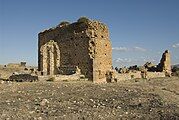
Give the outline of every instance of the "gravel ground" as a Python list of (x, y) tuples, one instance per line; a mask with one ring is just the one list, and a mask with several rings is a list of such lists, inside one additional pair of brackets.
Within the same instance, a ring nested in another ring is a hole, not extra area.
[(130, 119), (139, 120), (179, 120), (179, 78), (175, 77), (169, 78), (160, 78), (145, 80), (147, 79), (138, 79), (125, 81), (121, 81), (117, 83), (99, 84), (95, 84), (87, 81), (57, 82), (19, 82), (7, 83), (1, 81), (0, 86), (0, 120), (119, 120), (132, 120)]

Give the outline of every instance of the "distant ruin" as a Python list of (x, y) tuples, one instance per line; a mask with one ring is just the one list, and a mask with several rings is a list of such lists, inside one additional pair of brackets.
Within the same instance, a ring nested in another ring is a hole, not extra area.
[(166, 50), (163, 54), (159, 64), (157, 65), (154, 64), (150, 62), (145, 63), (143, 66), (136, 66), (138, 65), (131, 66), (128, 68), (124, 67), (124, 68), (117, 69), (113, 71), (111, 71), (111, 77), (110, 82), (112, 81), (121, 80), (125, 80), (139, 78), (148, 78), (146, 79), (150, 78), (165, 77), (167, 76), (170, 77), (172, 72), (171, 71), (171, 65), (170, 54), (168, 50)]
[(82, 16), (77, 22), (71, 24), (67, 22), (63, 22), (56, 27), (39, 33), (38, 50), (38, 68), (40, 72), (41, 70), (41, 75), (53, 75), (62, 74), (66, 75), (73, 74), (75, 69), (79, 68), (82, 74), (91, 81), (96, 82), (106, 81), (106, 72), (112, 69), (112, 52), (111, 43), (109, 37), (109, 32), (107, 26), (101, 22), (97, 21), (90, 20)]
[(165, 72), (167, 76), (171, 76), (171, 65), (170, 54), (168, 50), (166, 50), (163, 54), (161, 59), (160, 62), (157, 67), (158, 69), (158, 71), (163, 72)]

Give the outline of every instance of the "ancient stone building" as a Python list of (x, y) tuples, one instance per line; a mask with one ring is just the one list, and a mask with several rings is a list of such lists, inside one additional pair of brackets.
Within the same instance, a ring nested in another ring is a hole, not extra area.
[(77, 67), (79, 68), (82, 74), (90, 80), (97, 82), (106, 81), (106, 74), (108, 70), (111, 70), (112, 66), (112, 50), (110, 41), (109, 37), (109, 33), (108, 29), (106, 25), (98, 21), (93, 21), (86, 18), (81, 18), (76, 22), (71, 24), (67, 22), (63, 22), (56, 27), (39, 33), (38, 38), (39, 36), (38, 45), (38, 67), (40, 71), (42, 71), (43, 76), (44, 75), (52, 75), (61, 74), (59, 73), (65, 74), (66, 72), (62, 69), (67, 69), (72, 70)]

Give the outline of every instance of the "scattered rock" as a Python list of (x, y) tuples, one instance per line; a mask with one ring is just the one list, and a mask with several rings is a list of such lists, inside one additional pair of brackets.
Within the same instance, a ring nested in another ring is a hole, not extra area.
[(43, 99), (40, 103), (41, 106), (44, 106), (48, 104), (50, 102), (46, 99)]

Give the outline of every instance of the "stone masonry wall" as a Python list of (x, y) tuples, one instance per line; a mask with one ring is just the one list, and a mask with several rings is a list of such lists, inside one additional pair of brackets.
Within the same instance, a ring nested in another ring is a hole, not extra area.
[(165, 77), (165, 72), (147, 72), (147, 78), (154, 78), (161, 77)]
[[(117, 74), (116, 77), (118, 81), (123, 80), (128, 80), (138, 78), (142, 78), (142, 75), (140, 71), (139, 71), (135, 73), (121, 73), (123, 74), (119, 73)], [(152, 78), (165, 77), (165, 72), (147, 72), (146, 78), (149, 78), (147, 79)]]

